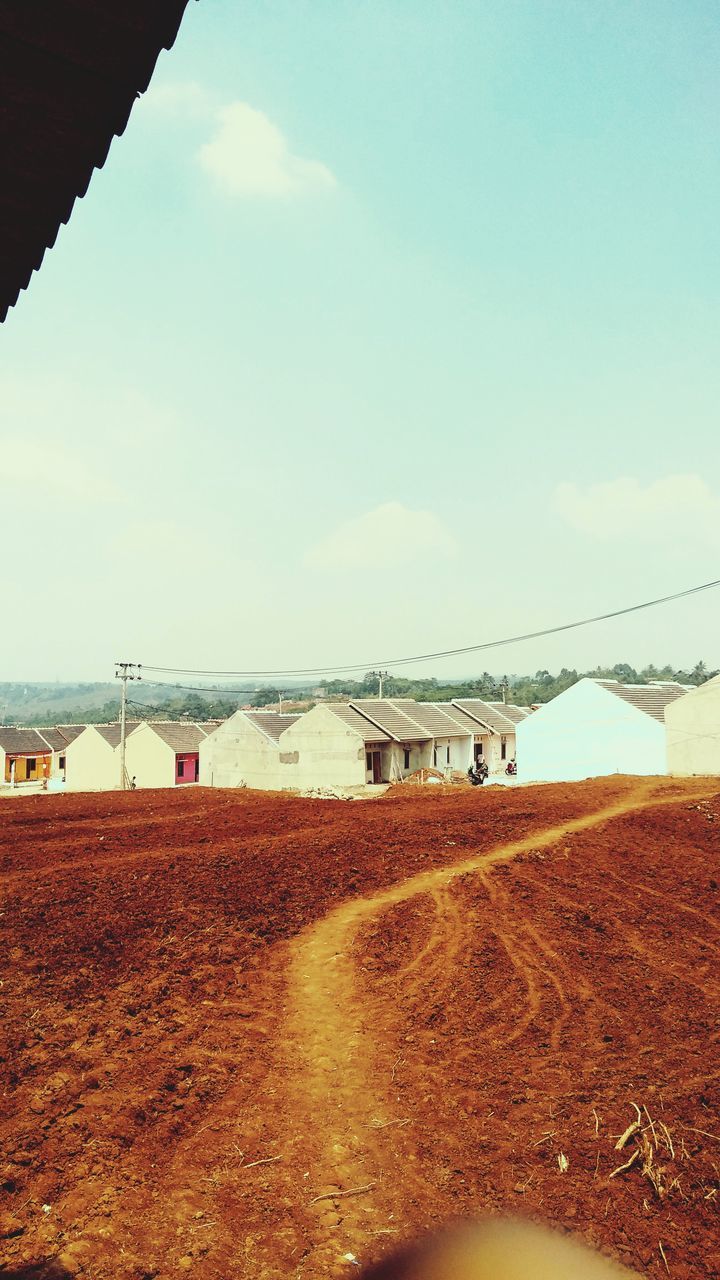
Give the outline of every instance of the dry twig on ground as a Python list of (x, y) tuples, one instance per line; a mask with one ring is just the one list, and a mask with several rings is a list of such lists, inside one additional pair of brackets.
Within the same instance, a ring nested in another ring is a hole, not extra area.
[(321, 1201), (345, 1198), (365, 1193), (371, 1191), (376, 1186), (376, 1182), (372, 1182), (356, 1188), (352, 1188), (344, 1191), (340, 1190), (321, 1194), (310, 1200), (309, 1204), (312, 1205)]

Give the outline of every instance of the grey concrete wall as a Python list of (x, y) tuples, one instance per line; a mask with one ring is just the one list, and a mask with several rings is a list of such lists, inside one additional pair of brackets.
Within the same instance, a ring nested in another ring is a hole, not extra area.
[(324, 706), (319, 705), (302, 716), (280, 736), (279, 782), (280, 788), (303, 789), (328, 786), (348, 787), (361, 786), (366, 782), (366, 747), (361, 737)]
[(244, 786), (249, 788), (275, 790), (280, 788), (279, 748), (238, 711), (201, 742), (199, 748), (200, 772), (200, 784), (208, 786), (233, 788)]

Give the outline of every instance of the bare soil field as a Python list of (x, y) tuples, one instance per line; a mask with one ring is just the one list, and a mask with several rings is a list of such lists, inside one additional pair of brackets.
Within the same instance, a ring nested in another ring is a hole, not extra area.
[(578, 1235), (646, 1276), (690, 1280), (720, 1275), (720, 1146), (718, 1037), (720, 833), (720, 782), (613, 778), (565, 787), (394, 790), (375, 802), (349, 803), (208, 790), (26, 797), (0, 809), (0, 1004), (0, 1277), (162, 1280), (184, 1273), (205, 1280), (342, 1277), (410, 1237), (459, 1216), (519, 1213)]

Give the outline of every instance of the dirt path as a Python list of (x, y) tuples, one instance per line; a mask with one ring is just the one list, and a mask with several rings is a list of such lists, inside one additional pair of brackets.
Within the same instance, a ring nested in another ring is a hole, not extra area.
[[(369, 896), (347, 901), (297, 938), (291, 948), (288, 1042), (293, 1045), (298, 1066), (291, 1084), (290, 1111), (300, 1115), (312, 1138), (316, 1162), (307, 1197), (321, 1196), (311, 1208), (317, 1216), (312, 1245), (296, 1275), (348, 1275), (348, 1254), (361, 1256), (368, 1234), (391, 1233), (400, 1195), (405, 1199), (423, 1180), (412, 1151), (403, 1141), (406, 1118), (396, 1113), (392, 1067), (382, 1035), (383, 1004), (394, 999), (386, 982), (377, 999), (359, 995), (352, 952), (355, 935), (368, 921), (407, 901), (427, 894), (433, 906), (431, 930), (420, 952), (396, 973), (392, 985), (408, 997), (434, 979), (434, 994), (452, 985), (454, 961), (465, 944), (467, 927), (451, 898), (451, 885), (464, 876), (480, 874), (492, 899), (499, 892), (488, 872), (522, 853), (547, 849), (569, 837), (643, 809), (678, 803), (677, 797), (653, 794), (652, 784), (639, 783), (631, 796), (591, 814), (571, 820), (452, 864), (426, 870)], [(538, 1010), (537, 960), (530, 961), (526, 944), (498, 925), (497, 935), (526, 989), (526, 1008), (520, 1012), (510, 1039), (522, 1035)], [(528, 935), (534, 942), (545, 976), (556, 992), (560, 1012), (550, 1037), (555, 1048), (568, 1015), (563, 986), (563, 967), (550, 945), (529, 928)]]
[[(57, 1258), (77, 1280), (169, 1280), (186, 1271), (199, 1280), (324, 1280), (345, 1277), (395, 1243), (458, 1214), (522, 1212), (582, 1236), (655, 1280), (667, 1277), (661, 1241), (675, 1280), (710, 1280), (720, 1269), (714, 1249), (720, 1075), (709, 1051), (717, 1007), (720, 799), (718, 782), (614, 779), (507, 793), (400, 794), (374, 806), (352, 806), (259, 797), (129, 795), (6, 806), (19, 819), (0, 832), (7, 899), (3, 924), (9, 943), (3, 971), (9, 1050), (0, 1074), (8, 1104), (1, 1118), (0, 1227), (8, 1260), (19, 1265)], [(674, 1190), (659, 1201), (638, 1169), (609, 1183), (617, 1136), (631, 1120), (635, 1101), (669, 1126), (676, 1153), (656, 1152)]]

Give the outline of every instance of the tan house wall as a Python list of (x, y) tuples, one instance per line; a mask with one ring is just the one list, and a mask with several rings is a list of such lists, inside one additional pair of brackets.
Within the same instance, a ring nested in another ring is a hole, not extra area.
[(120, 789), (120, 748), (113, 749), (97, 731), (94, 727), (88, 726), (68, 745), (65, 753), (66, 759), (66, 789), (70, 791), (91, 791)]
[(141, 724), (128, 735), (126, 742), (126, 768), (129, 779), (135, 778), (137, 789), (175, 787), (175, 751), (166, 743), (146, 724)]
[(244, 786), (255, 789), (278, 790), (281, 785), (278, 747), (238, 711), (201, 742), (199, 747), (200, 779), (201, 785), (230, 788)]
[(720, 775), (720, 677), (716, 677), (668, 705), (665, 709), (668, 769), (669, 773), (680, 776), (707, 775)]

